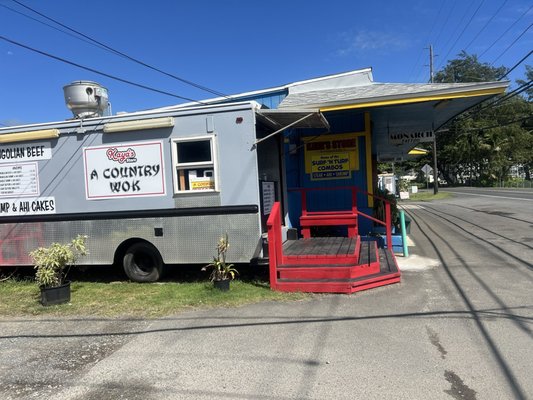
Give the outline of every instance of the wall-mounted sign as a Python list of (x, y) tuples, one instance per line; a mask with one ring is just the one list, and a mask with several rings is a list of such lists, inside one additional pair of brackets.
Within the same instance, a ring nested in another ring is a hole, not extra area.
[(213, 170), (201, 170), (200, 174), (198, 170), (189, 170), (189, 184), (191, 190), (215, 190), (215, 184)]
[(163, 142), (147, 142), (145, 143), (137, 143), (117, 144), (105, 146), (89, 147), (83, 149), (85, 172), (86, 196), (88, 200), (131, 197), (154, 196), (162, 196), (166, 194), (164, 171)]
[(389, 144), (394, 145), (398, 145), (411, 143), (428, 142), (433, 142), (434, 134), (433, 130), (426, 130), (424, 131), (393, 131), (389, 132)]
[(275, 194), (275, 182), (271, 181), (261, 181), (262, 204), (263, 208), (262, 213), (266, 216), (270, 214), (276, 199)]
[(317, 138), (304, 138), (305, 146), (305, 172), (310, 175), (310, 180), (351, 179), (351, 172), (359, 169), (359, 161), (357, 144), (358, 136), (351, 134), (338, 134), (334, 135), (323, 135)]
[(14, 216), (27, 215), (50, 214), (54, 214), (56, 211), (56, 203), (54, 197), (41, 197), (37, 198), (28, 198), (5, 200), (0, 200), (0, 216)]
[(37, 196), (41, 193), (39, 191), (38, 168), (37, 162), (29, 162), (31, 163), (0, 164), (0, 198), (20, 197), (29, 196)]
[(349, 153), (329, 153), (329, 152), (311, 156), (311, 180), (332, 179), (349, 179), (351, 176)]
[(37, 145), (10, 145), (8, 146), (4, 145), (0, 146), (0, 163), (20, 161), (33, 161), (51, 159), (52, 155), (52, 152), (50, 143), (41, 143)]

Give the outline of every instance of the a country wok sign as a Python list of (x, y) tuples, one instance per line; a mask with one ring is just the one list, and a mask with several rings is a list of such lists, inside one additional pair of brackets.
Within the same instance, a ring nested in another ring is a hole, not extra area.
[(113, 198), (156, 196), (163, 196), (166, 192), (165, 188), (163, 146), (162, 142), (147, 142), (143, 143), (116, 144), (105, 146), (88, 147), (83, 149), (85, 173), (86, 196), (88, 200)]
[(421, 131), (399, 131), (389, 132), (389, 144), (396, 145), (425, 142), (432, 142), (434, 138), (434, 130), (423, 130)]

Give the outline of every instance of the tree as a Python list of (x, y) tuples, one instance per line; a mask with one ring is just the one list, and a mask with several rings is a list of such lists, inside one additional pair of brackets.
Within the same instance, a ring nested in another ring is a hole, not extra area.
[[(439, 135), (437, 142), (439, 172), (451, 184), (463, 184), (492, 185), (507, 178), (511, 166), (518, 164), (533, 166), (533, 138), (531, 130), (524, 126), (524, 122), (531, 116), (532, 107), (531, 102), (520, 96), (505, 98), (498, 96), (471, 110), (450, 123), (448, 133)], [(507, 72), (506, 66), (493, 67), (486, 63), (479, 62), (476, 55), (470, 55), (463, 51), (459, 54), (457, 59), (450, 60), (444, 68), (435, 75), (435, 82), (463, 82), (496, 81)], [(530, 83), (533, 70), (527, 65), (526, 77)], [(525, 92), (528, 97), (532, 94)]]
[(478, 59), (476, 55), (470, 55), (463, 50), (456, 59), (448, 61), (448, 64), (441, 70), (436, 73), (434, 77), (434, 82), (444, 82), (448, 83), (463, 82), (472, 82), (495, 81), (505, 74), (507, 70), (507, 68), (503, 66), (499, 67), (493, 67), (487, 63), (481, 63)]
[[(526, 80), (522, 80), (520, 79), (516, 80), (517, 84), (521, 86), (530, 84), (533, 80), (533, 68), (529, 65), (525, 65), (526, 71)], [(529, 102), (533, 101), (533, 87), (531, 86), (525, 91), (525, 95), (528, 102)]]

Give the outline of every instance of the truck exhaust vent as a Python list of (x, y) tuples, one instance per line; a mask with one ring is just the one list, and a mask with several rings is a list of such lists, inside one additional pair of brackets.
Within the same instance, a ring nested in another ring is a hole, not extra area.
[(63, 87), (65, 102), (67, 106), (72, 112), (75, 119), (80, 119), (96, 117), (101, 117), (109, 106), (108, 96), (108, 92), (106, 88), (95, 82), (91, 81), (75, 81)]

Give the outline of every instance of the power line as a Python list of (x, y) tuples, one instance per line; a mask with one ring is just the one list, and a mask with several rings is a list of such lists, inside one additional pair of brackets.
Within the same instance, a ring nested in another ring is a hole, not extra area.
[(40, 20), (29, 15), (14, 9), (6, 5), (2, 4), (0, 4), (0, 6), (14, 13), (16, 13), (34, 21), (41, 24), (58, 31), (63, 33), (76, 39), (84, 42), (90, 45), (103, 49), (105, 49), (104, 47), (85, 39), (75, 35), (65, 30), (59, 28)]
[(531, 81), (526, 82), (517, 88), (501, 97), (498, 98), (493, 102), (489, 104), (486, 104), (468, 114), (463, 114), (462, 117), (464, 118), (473, 116), (491, 108), (499, 107), (505, 102), (523, 92), (527, 90), (533, 86), (533, 80), (529, 80)]
[[(438, 21), (441, 13), (445, 3), (444, 0), (441, 4), (436, 16), (428, 37), (430, 44), (431, 42), (431, 37)], [(421, 57), (424, 51), (424, 49), (423, 49), (419, 52), (418, 57), (413, 66), (409, 75), (409, 79), (410, 81), (413, 76), (414, 71), (415, 72), (416, 67), (419, 63)]]
[(17, 0), (10, 0), (15, 3), (64, 28), (76, 34), (97, 44), (108, 51), (125, 58), (131, 61), (165, 75), (181, 82), (218, 96), (228, 98), (228, 96), (222, 93), (204, 86), (174, 75), (130, 56), (111, 47), (101, 42), (54, 19), (28, 6)]
[(496, 16), (502, 9), (508, 1), (509, 0), (504, 0), (504, 1), (491, 17), (468, 44), (469, 45), (465, 46), (464, 51), (466, 51), (479, 36), (492, 21)]
[(464, 131), (478, 131), (492, 129), (504, 126), (507, 126), (516, 123), (525, 121), (531, 118), (531, 116), (526, 116), (518, 119), (517, 119), (503, 123), (499, 123), (496, 125), (481, 127), (471, 128), (463, 130)]
[(513, 41), (495, 60), (490, 64), (492, 65), (508, 51), (524, 34), (533, 26), (533, 23), (532, 23)]
[[(446, 61), (448, 56), (454, 48), (455, 46), (466, 30), (471, 23), (473, 19), (483, 4), (485, 0), (482, 0), (466, 24), (463, 29), (454, 42), (446, 54), (442, 59), (442, 61), (439, 66), (438, 68)], [(466, 16), (469, 9), (468, 9), (461, 20), (461, 23), (457, 26), (459, 27), (462, 22), (462, 21)], [(451, 37), (454, 35), (450, 36)]]
[(94, 73), (100, 75), (134, 86), (151, 91), (173, 97), (201, 104), (206, 104), (196, 100), (181, 96), (168, 92), (157, 89), (131, 81), (82, 65), (51, 54), (31, 47), (15, 41), (0, 35), (0, 39), (8, 42), (31, 51), (45, 56), (62, 62)]
[(531, 51), (519, 61), (503, 75), (499, 78), (498, 77), (498, 81), (502, 80), (504, 78), (511, 72), (515, 69), (524, 61), (533, 53), (533, 50)]
[(505, 34), (529, 12), (533, 7), (533, 4), (505, 30), (492, 44), (479, 55), (479, 59), (480, 58), (490, 50)]
[[(437, 43), (439, 40), (443, 32), (445, 27), (446, 27), (449, 20), (457, 4), (457, 0), (454, 0), (454, 1), (448, 13), (445, 18), (444, 23), (442, 24), (440, 29), (434, 41), (430, 41), (433, 43)], [(414, 76), (415, 81), (416, 81), (418, 76), (420, 76), (420, 72), (419, 74)], [(424, 67), (420, 65), (419, 70), (420, 70)], [(442, 4), (446, 3), (448, 3), (443, 1)]]

